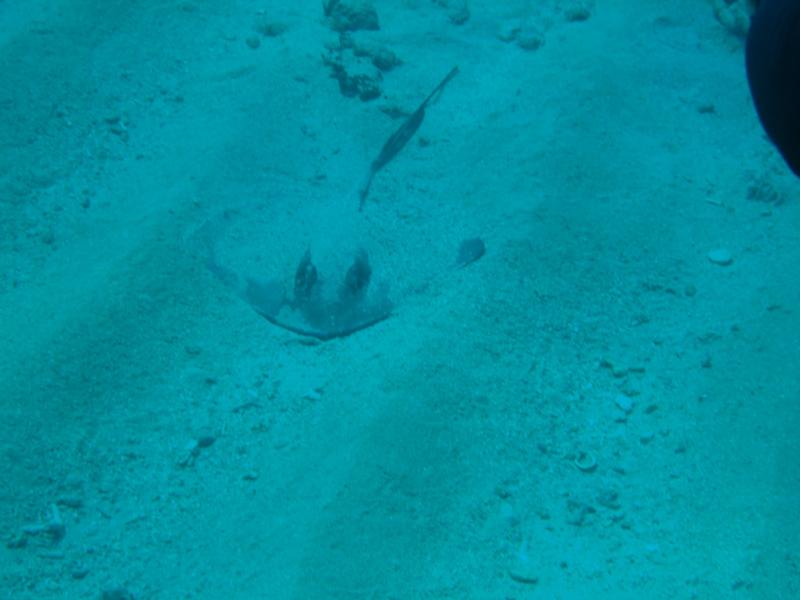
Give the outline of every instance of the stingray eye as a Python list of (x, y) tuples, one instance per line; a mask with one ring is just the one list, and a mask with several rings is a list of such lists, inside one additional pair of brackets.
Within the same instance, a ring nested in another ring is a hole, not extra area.
[(347, 292), (353, 295), (358, 295), (366, 289), (370, 281), (372, 272), (366, 251), (362, 249), (357, 252), (353, 263), (346, 273), (345, 280), (345, 287)]
[(317, 270), (311, 260), (310, 250), (307, 250), (299, 263), (295, 273), (294, 292), (296, 300), (305, 300), (310, 296), (318, 278)]

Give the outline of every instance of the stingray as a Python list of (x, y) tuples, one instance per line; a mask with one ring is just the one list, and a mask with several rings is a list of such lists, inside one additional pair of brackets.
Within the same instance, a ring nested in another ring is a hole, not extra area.
[(413, 136), (420, 126), (424, 118), (427, 105), (440, 93), (446, 85), (459, 71), (456, 65), (422, 103), (418, 108), (387, 140), (378, 156), (371, 164), (366, 180), (359, 192), (359, 210), (362, 210), (367, 197), (372, 180), (376, 173), (394, 158)]
[(790, 168), (796, 175), (800, 176), (800, 0), (761, 0), (751, 21), (746, 44), (746, 66), (748, 81), (755, 107), (763, 128)]
[[(317, 270), (310, 249), (307, 249), (296, 266), (292, 288), (287, 291), (283, 277), (258, 278), (241, 274), (223, 263), (217, 255), (217, 243), (236, 212), (227, 210), (220, 217), (205, 222), (192, 238), (198, 246), (206, 268), (226, 287), (232, 290), (258, 314), (273, 325), (296, 334), (324, 341), (345, 337), (378, 324), (394, 315), (394, 307), (385, 284), (373, 285), (373, 269), (366, 251), (362, 248), (356, 251), (351, 264), (334, 288)], [(486, 254), (486, 245), (480, 237), (464, 239), (459, 246), (456, 258), (450, 268), (461, 269), (481, 259)], [(450, 269), (444, 269), (442, 275), (446, 275)]]
[[(392, 315), (393, 305), (388, 295), (388, 287), (384, 285), (372, 286), (372, 268), (366, 250), (360, 249), (356, 252), (352, 263), (335, 291), (328, 291), (325, 280), (320, 277), (308, 249), (303, 255), (295, 271), (293, 291), (288, 293), (279, 277), (258, 278), (240, 274), (221, 263), (216, 254), (216, 241), (224, 224), (209, 221), (200, 230), (200, 239), (205, 265), (214, 276), (227, 287), (233, 290), (258, 314), (271, 324), (296, 334), (325, 341), (348, 336), (382, 322)], [(231, 215), (225, 214), (223, 220)]]

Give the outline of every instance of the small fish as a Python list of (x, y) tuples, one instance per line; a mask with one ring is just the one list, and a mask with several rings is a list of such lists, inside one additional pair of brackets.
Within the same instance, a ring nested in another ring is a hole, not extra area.
[(459, 70), (456, 65), (423, 102), (418, 108), (394, 133), (385, 143), (379, 155), (372, 163), (365, 182), (359, 192), (360, 203), (359, 212), (363, 209), (373, 177), (377, 172), (392, 160), (413, 136), (420, 126), (424, 118), (427, 105), (440, 93), (449, 81), (455, 77)]

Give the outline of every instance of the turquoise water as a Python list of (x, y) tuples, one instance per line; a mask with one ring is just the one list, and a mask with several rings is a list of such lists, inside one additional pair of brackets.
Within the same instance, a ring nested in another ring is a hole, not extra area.
[[(0, 1), (0, 598), (211, 599), (675, 599), (800, 597), (800, 440), (800, 276), (800, 185), (762, 132), (746, 84), (743, 49), (748, 9), (744, 1), (386, 1)], [(423, 106), (424, 101), (455, 66), (459, 71)]]

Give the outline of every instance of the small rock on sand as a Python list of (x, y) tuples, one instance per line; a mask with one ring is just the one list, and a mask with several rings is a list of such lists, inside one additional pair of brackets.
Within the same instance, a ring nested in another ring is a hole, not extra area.
[(530, 585), (534, 585), (538, 583), (539, 576), (536, 561), (529, 555), (527, 542), (524, 542), (509, 568), (508, 573), (511, 579), (519, 583)]
[(711, 250), (707, 253), (707, 257), (709, 261), (717, 265), (724, 266), (730, 266), (733, 262), (733, 258), (731, 254), (727, 249), (723, 248), (719, 248)]

